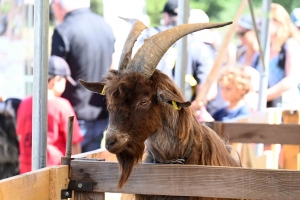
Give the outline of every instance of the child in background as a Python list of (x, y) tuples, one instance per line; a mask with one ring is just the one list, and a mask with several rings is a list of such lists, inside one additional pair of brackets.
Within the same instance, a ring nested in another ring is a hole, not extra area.
[(246, 72), (251, 78), (251, 86), (249, 91), (244, 97), (246, 104), (250, 109), (251, 111), (251, 113), (256, 113), (258, 110), (259, 97), (258, 93), (260, 85), (260, 75), (258, 71), (252, 67), (250, 66), (246, 66), (248, 67), (245, 67)]
[[(48, 124), (47, 147), (47, 166), (52, 166), (60, 164), (61, 157), (65, 155), (68, 123), (68, 116), (75, 116), (75, 115), (74, 111), (69, 101), (60, 97), (64, 91), (67, 79), (72, 85), (76, 85), (76, 83), (71, 77), (69, 66), (62, 58), (55, 56), (51, 56), (49, 60), (48, 87)], [(22, 100), (18, 110), (17, 127), (17, 133), (19, 137), (20, 157), (19, 155), (20, 167), (20, 173), (23, 173), (31, 171), (32, 157), (32, 96)], [(73, 127), (73, 137), (72, 154), (76, 154), (81, 153), (81, 148), (80, 143), (83, 138), (81, 134), (78, 122), (75, 117)]]
[(211, 117), (203, 107), (200, 114), (202, 121), (224, 121), (238, 117), (250, 115), (252, 110), (248, 107), (244, 98), (247, 93), (251, 90), (251, 78), (249, 74), (247, 68), (249, 67), (243, 66), (238, 65), (236, 66), (231, 66), (224, 68), (224, 69), (218, 81), (221, 87), (222, 96), (224, 100), (228, 102), (228, 106), (217, 111)]

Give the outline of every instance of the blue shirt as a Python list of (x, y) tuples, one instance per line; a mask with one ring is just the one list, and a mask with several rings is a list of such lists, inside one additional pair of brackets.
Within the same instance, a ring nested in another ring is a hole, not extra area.
[(251, 113), (250, 109), (245, 105), (238, 108), (229, 110), (228, 111), (228, 107), (223, 108), (219, 110), (212, 116), (215, 120), (216, 121), (224, 121), (238, 117), (250, 115)]
[[(280, 57), (279, 58), (279, 54), (273, 58), (269, 61), (269, 72), (268, 83), (268, 87), (271, 87), (275, 85), (282, 80), (286, 76), (285, 73), (285, 69), (282, 67), (278, 65)], [(261, 72), (262, 71), (262, 67), (259, 62), (258, 65), (253, 68), (255, 68)], [(256, 59), (258, 59), (259, 54), (256, 54)]]
[[(269, 65), (268, 73), (269, 71), (268, 80), (268, 88), (272, 87), (278, 83), (283, 79), (286, 77), (285, 67), (285, 57), (287, 57), (286, 53), (286, 49), (288, 48), (294, 50), (292, 51), (298, 54), (300, 50), (300, 46), (298, 42), (295, 38), (289, 38), (282, 47), (281, 51), (269, 61)], [(267, 107), (277, 107), (282, 106), (282, 99), (283, 98), (280, 97), (268, 102)], [(256, 66), (255, 66), (258, 71), (262, 72), (262, 67), (258, 61)], [(257, 54), (256, 57), (258, 59), (259, 54)], [(298, 65), (300, 64), (299, 62)], [(297, 95), (299, 94), (294, 94)]]

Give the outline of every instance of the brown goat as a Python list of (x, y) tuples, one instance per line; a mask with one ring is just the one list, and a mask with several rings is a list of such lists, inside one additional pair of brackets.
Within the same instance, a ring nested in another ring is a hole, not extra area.
[[(81, 84), (89, 90), (106, 95), (107, 103), (107, 107), (110, 115), (110, 119), (106, 137), (106, 149), (112, 153), (116, 154), (120, 167), (119, 187), (122, 187), (126, 182), (135, 164), (141, 161), (143, 155), (146, 147), (147, 156), (144, 162), (151, 163), (172, 163), (223, 166), (242, 166), (230, 155), (230, 150), (215, 132), (205, 126), (200, 125), (189, 107), (191, 103), (185, 101), (183, 96), (172, 80), (167, 76), (155, 68), (162, 56), (172, 44), (180, 38), (189, 33), (206, 28), (220, 27), (230, 23), (214, 23), (181, 25), (173, 28), (149, 38), (136, 54), (131, 60), (131, 53), (133, 45), (142, 30), (146, 28), (140, 21), (136, 21), (124, 47), (121, 58), (119, 70), (111, 70), (102, 83), (93, 83), (80, 80)], [(188, 197), (176, 197), (135, 195), (135, 199), (212, 199), (210, 198)]]

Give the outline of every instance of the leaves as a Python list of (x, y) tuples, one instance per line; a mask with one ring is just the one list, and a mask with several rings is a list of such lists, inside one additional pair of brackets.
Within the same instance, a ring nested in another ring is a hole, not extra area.
[[(238, 8), (242, 0), (228, 0), (224, 1), (216, 0), (190, 0), (190, 8), (201, 9), (206, 12), (209, 17), (211, 21), (228, 21), (232, 20), (235, 15)], [(151, 20), (151, 26), (156, 26), (160, 24), (160, 20), (162, 16), (161, 13), (165, 4), (168, 0), (146, 0), (147, 6), (147, 13)], [(285, 7), (289, 13), (296, 7), (300, 7), (300, 0), (273, 0), (273, 2), (278, 3)], [(256, 11), (261, 11), (262, 0), (253, 0), (253, 4)], [(249, 9), (246, 9), (245, 13), (249, 13)]]
[[(224, 1), (218, 0), (190, 0), (190, 8), (197, 9), (201, 9), (206, 12), (209, 17), (211, 21), (228, 21), (232, 20), (240, 4), (241, 0), (228, 0)], [(147, 7), (147, 13), (151, 20), (151, 26), (158, 26), (162, 17), (162, 12), (165, 4), (168, 0), (145, 0)], [(300, 6), (300, 0), (273, 0), (274, 3), (278, 3), (282, 5), (289, 13), (295, 8)], [(91, 0), (91, 9), (96, 13), (103, 15), (103, 0)], [(252, 0), (256, 12), (261, 12), (262, 0)], [(250, 13), (248, 8), (245, 13)]]
[(149, 16), (151, 20), (151, 26), (158, 26), (162, 17), (162, 13), (165, 3), (166, 5), (167, 0), (146, 0), (147, 9), (147, 13)]
[(96, 13), (103, 16), (103, 0), (91, 0), (90, 2), (91, 10)]

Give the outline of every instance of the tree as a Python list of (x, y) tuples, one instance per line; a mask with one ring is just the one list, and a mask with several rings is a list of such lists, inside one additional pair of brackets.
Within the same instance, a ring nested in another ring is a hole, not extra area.
[[(190, 0), (190, 8), (201, 9), (206, 12), (209, 17), (211, 21), (228, 21), (232, 20), (235, 15), (239, 5), (240, 5), (241, 0), (228, 0), (224, 1), (216, 0)], [(158, 26), (161, 18), (161, 12), (167, 0), (146, 0), (147, 6), (147, 13), (151, 20), (151, 26)], [(300, 0), (273, 0), (274, 3), (278, 3), (282, 5), (289, 13), (296, 7), (300, 7)], [(261, 10), (262, 0), (253, 0), (254, 7), (257, 12)], [(250, 13), (247, 8), (245, 12)]]
[[(190, 8), (197, 9), (201, 9), (205, 11), (210, 17), (212, 21), (216, 20), (220, 20), (220, 18), (222, 18), (224, 10), (225, 11), (230, 11), (226, 14), (231, 13), (229, 8), (236, 9), (239, 4), (239, 0), (226, 0), (225, 4), (224, 1), (209, 0), (190, 0)], [(160, 25), (159, 24), (161, 17), (161, 12), (167, 0), (148, 0), (146, 1), (147, 5), (147, 13), (149, 16), (151, 20), (151, 25), (154, 26)], [(231, 16), (229, 15), (230, 16), (226, 18), (228, 18)]]
[(147, 13), (150, 18), (151, 22), (151, 26), (156, 26), (160, 24), (161, 14), (161, 13), (163, 10), (164, 6), (167, 1), (168, 0), (146, 0), (147, 9)]
[(91, 6), (91, 10), (96, 13), (103, 16), (103, 1), (101, 0), (91, 0), (90, 2)]

